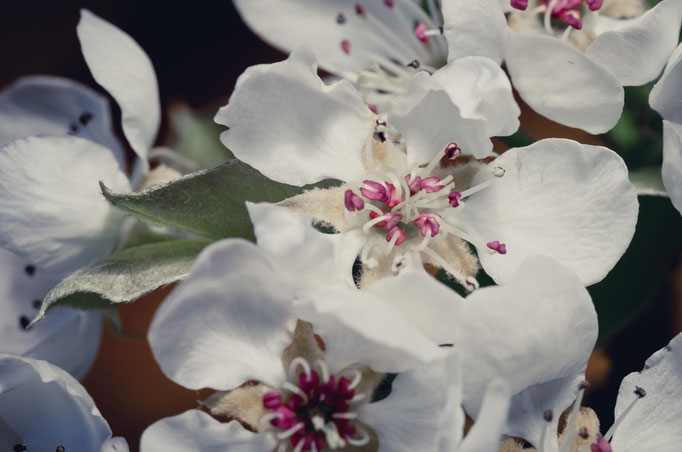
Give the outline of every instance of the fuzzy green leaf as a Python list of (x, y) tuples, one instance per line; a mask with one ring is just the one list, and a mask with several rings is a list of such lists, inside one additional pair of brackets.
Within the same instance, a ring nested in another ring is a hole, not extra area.
[(241, 237), (253, 240), (253, 230), (244, 201), (261, 202), (277, 202), (302, 192), (301, 188), (272, 181), (248, 165), (237, 160), (232, 160), (220, 166), (190, 174), (167, 184), (152, 187), (142, 192), (134, 193), (115, 193), (100, 183), (103, 194), (114, 206), (147, 222), (176, 229), (212, 239), (231, 237)]
[(41, 319), (50, 307), (57, 305), (65, 305), (82, 309), (98, 309), (105, 308), (111, 304), (133, 300), (160, 287), (184, 278), (190, 271), (197, 256), (210, 241), (186, 241), (176, 240), (149, 244), (123, 250), (91, 266), (79, 270), (67, 277), (46, 295), (38, 314), (31, 324)]

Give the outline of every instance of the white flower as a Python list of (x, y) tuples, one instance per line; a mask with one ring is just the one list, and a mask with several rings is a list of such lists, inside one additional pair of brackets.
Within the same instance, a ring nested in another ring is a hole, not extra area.
[[(387, 451), (440, 450), (441, 443), (457, 424), (458, 391), (450, 386), (456, 360), (443, 360), (450, 349), (437, 346), (455, 327), (459, 306), (451, 290), (427, 276), (424, 271), (386, 281), (386, 290), (369, 292), (357, 290), (348, 276), (355, 256), (336, 252), (337, 236), (317, 233), (306, 219), (278, 206), (248, 204), (259, 245), (232, 238), (212, 245), (202, 252), (190, 276), (167, 298), (156, 313), (148, 337), (155, 357), (168, 377), (189, 389), (212, 388), (220, 392), (205, 402), (213, 414), (232, 416), (249, 425), (254, 432), (247, 431), (237, 422), (222, 424), (197, 409), (157, 422), (143, 434), (142, 451), (196, 450), (213, 447), (259, 451), (274, 450), (323, 450), (371, 445)], [(386, 399), (369, 404), (384, 372), (399, 372)], [(493, 418), (506, 416), (504, 384), (496, 384), (491, 391)], [(417, 290), (424, 298), (414, 298)]]
[(663, 135), (664, 139), (662, 173), (663, 182), (667, 192), (674, 206), (682, 213), (682, 109), (680, 103), (680, 99), (682, 95), (682, 45), (679, 45), (667, 65), (663, 75), (651, 91), (649, 101), (652, 108), (661, 114), (663, 118)]
[[(682, 417), (682, 394), (679, 389), (682, 381), (682, 336), (678, 336), (667, 348), (656, 353), (647, 362), (643, 371), (631, 374), (623, 380), (617, 401), (614, 425), (599, 442), (599, 422), (593, 412), (585, 408), (579, 409), (585, 387), (584, 373), (597, 336), (597, 317), (589, 295), (570, 272), (548, 261), (536, 260), (525, 263), (525, 273), (519, 272), (507, 286), (482, 289), (469, 296), (460, 313), (460, 321), (453, 341), (458, 345), (463, 378), (464, 407), (475, 419), (486, 385), (494, 378), (503, 378), (509, 385), (513, 394), (507, 430), (509, 436), (526, 440), (543, 452), (581, 452), (597, 441), (595, 452), (610, 452), (605, 441), (610, 441), (615, 452), (652, 450), (671, 451), (678, 450), (682, 432), (679, 428)], [(571, 406), (566, 427), (558, 434), (559, 417)], [(512, 443), (504, 451), (528, 450)], [(531, 299), (526, 296), (529, 286), (540, 296)], [(494, 294), (506, 291), (504, 297)]]
[[(427, 1), (428, 13), (421, 9), (420, 3), (412, 0), (360, 1), (353, 2), (282, 0), (234, 0), (235, 4), (247, 24), (267, 42), (287, 52), (302, 46), (310, 47), (319, 58), (323, 69), (355, 82), (369, 103), (382, 104), (387, 97), (402, 93), (408, 80), (417, 69), (433, 72), (447, 62), (474, 55), (489, 57), (499, 63), (505, 59), (511, 77), (522, 98), (540, 113), (556, 121), (594, 133), (606, 132), (618, 121), (623, 105), (623, 85), (640, 85), (652, 80), (658, 75), (677, 43), (682, 11), (679, 0), (666, 0), (645, 13), (644, 2), (620, 0), (584, 2), (555, 0), (551, 8), (544, 2), (516, 0), (509, 3), (497, 0), (442, 0), (442, 13), (435, 0)], [(522, 33), (513, 32), (508, 28), (504, 12), (509, 13), (509, 25)]]
[[(476, 100), (467, 98), (466, 92), (448, 95), (444, 90), (422, 89), (437, 76), (419, 75), (413, 78), (411, 95), (396, 100), (388, 118), (373, 115), (347, 80), (326, 85), (317, 77), (314, 57), (307, 51), (296, 51), (284, 62), (250, 68), (241, 76), (229, 104), (217, 112), (216, 121), (230, 128), (221, 135), (222, 142), (239, 158), (274, 180), (299, 186), (330, 178), (339, 179), (345, 184), (328, 190), (313, 190), (283, 202), (285, 206), (333, 226), (339, 233), (345, 251), (360, 258), (366, 269), (362, 282), (364, 287), (378, 277), (395, 273), (410, 253), (418, 252), (425, 263), (443, 268), (468, 287), (475, 287), (476, 262), (469, 254), (462, 238), (475, 246), (484, 269), (498, 282), (503, 282), (526, 257), (537, 254), (551, 256), (573, 269), (587, 285), (601, 280), (624, 252), (633, 234), (638, 209), (635, 191), (627, 179), (627, 169), (619, 156), (605, 148), (581, 145), (567, 140), (544, 140), (526, 148), (512, 149), (487, 165), (457, 157), (462, 153), (476, 156), (487, 155), (486, 140), (480, 139), (492, 125), (506, 122), (493, 114), (494, 106), (486, 95), (498, 91), (496, 82), (478, 87)], [(477, 111), (476, 117), (458, 115), (463, 111)], [(471, 64), (483, 72), (490, 68), (485, 64)]]
[(80, 378), (85, 375), (95, 356), (101, 332), (101, 314), (96, 312), (79, 312), (63, 309), (56, 310), (41, 324), (26, 332), (27, 319), (32, 319), (38, 311), (32, 306), (66, 275), (111, 253), (119, 241), (122, 216), (107, 203), (98, 191), (98, 180), (125, 192), (140, 183), (148, 171), (147, 155), (156, 135), (160, 118), (157, 83), (149, 58), (128, 35), (84, 9), (78, 29), (84, 56), (95, 79), (105, 87), (118, 102), (122, 112), (124, 133), (138, 157), (131, 181), (126, 175), (124, 153), (113, 132), (109, 102), (106, 98), (75, 82), (57, 77), (37, 76), (22, 78), (0, 93), (0, 157), (0, 260), (6, 278), (0, 289), (4, 296), (0, 305), (2, 327), (0, 351), (49, 360)]
[(147, 155), (155, 139), (160, 119), (160, 111), (156, 78), (148, 57), (132, 38), (114, 26), (83, 9), (77, 29), (84, 57), (94, 77), (117, 101), (122, 112), (122, 127), (128, 141), (139, 157), (131, 180), (125, 175), (120, 149), (111, 133), (108, 107), (103, 99), (74, 83), (54, 78), (29, 78), (14, 84), (0, 97), (0, 118), (14, 118), (7, 123), (17, 128), (7, 128), (7, 135), (0, 138), (3, 144), (28, 132), (36, 135), (17, 139), (0, 150), (0, 246), (25, 258), (41, 270), (66, 275), (111, 253), (119, 239), (119, 229), (122, 217), (103, 198), (96, 187), (98, 180), (117, 190), (129, 191), (133, 185), (139, 184), (148, 170)]
[(55, 307), (46, 319), (27, 330), (26, 327), (38, 312), (42, 301), (47, 292), (59, 282), (59, 276), (42, 271), (29, 262), (7, 251), (0, 249), (0, 271), (4, 278), (0, 288), (0, 353), (7, 353), (45, 360), (60, 367), (79, 379), (85, 376), (96, 356), (100, 341), (101, 329), (101, 316), (100, 312), (75, 310), (64, 307)]
[[(443, 0), (444, 33), (450, 49), (450, 59), (471, 55), (482, 55), (506, 61), (508, 72), (521, 97), (535, 110), (548, 118), (569, 126), (581, 128), (591, 133), (603, 133), (612, 128), (620, 117), (623, 105), (623, 86), (644, 84), (657, 77), (678, 42), (682, 10), (682, 3), (678, 0), (664, 0), (648, 11), (643, 2), (587, 0), (583, 2), (558, 0), (544, 2), (513, 0), (503, 8), (497, 0)], [(504, 21), (506, 11), (509, 21)]]
[(22, 451), (31, 452), (61, 450), (65, 452), (76, 451), (128, 452), (128, 446), (124, 438), (112, 438), (110, 428), (90, 397), (80, 383), (63, 370), (44, 361), (4, 354), (0, 354), (0, 449), (4, 451)]

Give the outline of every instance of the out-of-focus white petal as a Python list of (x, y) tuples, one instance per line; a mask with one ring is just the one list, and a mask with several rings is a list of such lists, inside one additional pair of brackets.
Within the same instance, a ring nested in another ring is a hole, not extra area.
[(664, 185), (673, 205), (682, 213), (682, 125), (663, 120), (663, 135), (664, 139), (663, 152), (662, 177)]
[[(404, 66), (416, 58), (423, 64), (434, 65), (445, 57), (447, 51), (441, 37), (433, 37), (429, 44), (421, 43), (414, 34), (415, 23), (423, 22), (433, 28), (438, 28), (414, 0), (396, 0), (391, 7), (381, 0), (358, 2), (341, 2), (337, 0), (235, 0), (234, 3), (242, 17), (252, 30), (268, 43), (287, 53), (300, 47), (308, 47), (314, 51), (323, 69), (339, 75), (370, 69), (372, 65), (386, 61), (395, 61)], [(344, 41), (348, 43), (345, 51), (342, 45)], [(356, 4), (360, 5), (361, 9), (356, 9)]]
[(68, 79), (50, 76), (27, 76), (19, 79), (3, 90), (0, 94), (0, 145), (3, 146), (17, 139), (32, 136), (49, 136), (70, 135), (82, 137), (98, 143), (108, 148), (113, 152), (123, 169), (125, 169), (125, 157), (120, 144), (114, 135), (109, 102), (105, 97), (85, 86)]
[(189, 277), (165, 300), (156, 313), (149, 330), (148, 337), (154, 356), (166, 375), (174, 381), (190, 389), (211, 388), (219, 390), (232, 389), (250, 380), (256, 380), (277, 388), (285, 378), (281, 357), (283, 350), (291, 341), (296, 320), (291, 311), (291, 299), (293, 295), (286, 281), (282, 281), (271, 260), (255, 245), (239, 239), (228, 239), (207, 247), (200, 255)]
[(34, 137), (18, 140), (0, 149), (0, 246), (18, 254), (40, 268), (50, 272), (66, 274), (96, 261), (111, 252), (117, 240), (121, 214), (111, 207), (100, 193), (97, 181), (103, 181), (107, 186), (119, 191), (130, 191), (129, 180), (122, 172), (116, 159), (110, 150), (83, 138), (63, 136), (59, 137)]
[(678, 451), (682, 438), (682, 430), (679, 423), (682, 418), (682, 335), (678, 334), (668, 345), (651, 356), (646, 362), (642, 371), (632, 373), (625, 377), (621, 384), (615, 409), (616, 420), (638, 397), (634, 391), (639, 387), (645, 391), (646, 396), (638, 401), (615, 431), (611, 443), (615, 452), (637, 452), (647, 450), (670, 452)]
[(603, 32), (590, 44), (585, 53), (590, 58), (605, 68), (615, 76), (622, 85), (642, 85), (654, 79), (658, 76), (678, 43), (682, 13), (682, 3), (678, 0), (663, 0), (640, 17), (627, 23), (622, 29)]
[(140, 159), (142, 173), (148, 172), (147, 153), (153, 145), (158, 131), (161, 115), (157, 80), (151, 61), (142, 48), (127, 34), (115, 26), (83, 8), (77, 30), (83, 55), (95, 80), (108, 91), (117, 102), (122, 112), (122, 127), (127, 140)]
[(444, 35), (448, 44), (448, 61), (452, 61), (462, 57), (471, 56), (482, 56), (490, 58), (499, 64), (504, 57), (507, 29), (507, 22), (498, 0), (443, 0), (442, 9), (444, 20)]
[[(503, 177), (493, 181), (492, 185), (472, 195), (465, 200), (465, 206), (459, 213), (456, 209), (446, 210), (447, 218), (478, 240), (477, 248), (482, 266), (499, 283), (507, 282), (514, 271), (527, 257), (534, 255), (550, 256), (575, 272), (586, 285), (596, 283), (606, 276), (626, 250), (634, 233), (638, 210), (637, 192), (629, 181), (627, 169), (621, 158), (612, 150), (561, 139), (546, 139), (527, 147), (510, 150), (491, 163), (489, 167), (502, 166), (506, 171)], [(506, 254), (492, 253), (485, 244), (496, 240), (506, 244)], [(489, 169), (483, 169), (472, 181), (473, 186), (492, 177)]]
[(296, 185), (303, 185), (329, 178), (353, 180), (363, 176), (361, 153), (375, 125), (372, 115), (353, 86), (344, 80), (326, 86), (316, 73), (317, 66), (314, 55), (307, 49), (294, 51), (286, 61), (272, 64), (253, 66), (241, 75), (229, 103), (218, 111), (214, 121), (230, 128), (221, 134), (221, 141), (236, 157), (254, 167), (273, 180)]
[(0, 449), (10, 451), (16, 443), (27, 444), (28, 450), (50, 451), (61, 445), (67, 450), (97, 451), (110, 436), (112, 431), (81, 384), (62, 369), (43, 361), (3, 354), (0, 358), (0, 428), (4, 432), (0, 437)]
[(236, 419), (227, 423), (222, 423), (214, 419), (208, 414), (199, 410), (190, 410), (178, 415), (162, 419), (156, 422), (146, 429), (142, 435), (140, 448), (142, 452), (185, 452), (190, 451), (213, 452), (263, 452), (272, 450), (275, 445), (267, 436), (247, 431)]
[[(551, 382), (561, 381), (574, 396), (578, 388), (572, 385), (575, 380), (583, 377), (589, 357), (597, 337), (597, 317), (589, 295), (578, 278), (568, 269), (548, 258), (536, 256), (525, 261), (506, 285), (479, 289), (470, 295), (461, 310), (455, 341), (461, 355), (465, 409), (471, 415), (477, 418), (486, 388), (489, 382), (498, 377), (503, 379), (509, 384), (512, 394), (518, 394), (512, 401), (512, 413), (523, 414), (510, 416), (510, 435), (523, 437), (531, 441), (536, 439), (528, 427), (542, 418), (543, 410), (557, 408), (545, 404), (547, 399), (564, 390)], [(548, 384), (545, 390), (518, 395), (537, 385)], [(556, 414), (556, 419), (570, 403), (570, 398)], [(527, 435), (517, 435), (520, 431)]]
[(568, 126), (580, 128), (592, 134), (604, 133), (612, 128), (620, 117), (624, 102), (624, 91), (619, 81), (611, 73), (571, 45), (553, 37), (544, 35), (510, 32), (505, 55), (507, 68), (514, 85), (520, 95), (534, 110), (550, 119)]

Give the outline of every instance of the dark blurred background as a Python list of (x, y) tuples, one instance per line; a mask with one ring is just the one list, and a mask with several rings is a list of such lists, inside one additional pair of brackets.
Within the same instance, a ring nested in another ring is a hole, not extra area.
[[(87, 8), (126, 31), (141, 45), (150, 57), (157, 72), (164, 115), (158, 144), (167, 143), (172, 134), (168, 124), (167, 108), (181, 101), (210, 115), (226, 102), (239, 74), (250, 65), (277, 61), (283, 56), (262, 42), (242, 23), (229, 0), (221, 2), (144, 2), (129, 0), (101, 0), (84, 2), (48, 1), (0, 2), (0, 87), (23, 75), (50, 74), (72, 78), (103, 92), (94, 82), (81, 55), (75, 29), (81, 8)], [(601, 333), (599, 347), (590, 364), (588, 375), (594, 386), (585, 403), (598, 411), (604, 432), (613, 420), (613, 409), (620, 381), (627, 373), (640, 369), (648, 356), (666, 344), (682, 327), (682, 272), (680, 261), (682, 219), (666, 198), (641, 198), (640, 224), (634, 241), (624, 259), (606, 280), (590, 289), (599, 313)], [(207, 394), (183, 389), (166, 379), (156, 365), (144, 337), (154, 311), (171, 288), (167, 288), (119, 308), (124, 328), (139, 338), (122, 338), (107, 330), (96, 363), (84, 382), (115, 434), (126, 437), (133, 451), (137, 450), (142, 431), (155, 420), (196, 407), (196, 401), (205, 398)], [(623, 156), (631, 169), (661, 164), (660, 118), (645, 104), (650, 86), (628, 90), (626, 96), (629, 106), (618, 126), (607, 136), (596, 137), (552, 123), (523, 106), (522, 121), (523, 132), (505, 142), (496, 142), (497, 150), (550, 136), (572, 138), (584, 143), (608, 145)], [(217, 132), (213, 141), (219, 147)]]

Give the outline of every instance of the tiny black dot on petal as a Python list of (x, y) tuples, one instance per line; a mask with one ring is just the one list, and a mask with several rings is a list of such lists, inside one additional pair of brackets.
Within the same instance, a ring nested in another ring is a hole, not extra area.
[(38, 299), (34, 300), (33, 299), (32, 304), (33, 308), (38, 309), (41, 307), (42, 303), (42, 301)]
[(26, 316), (21, 316), (19, 319), (20, 324), (23, 329), (26, 329), (27, 327), (30, 323), (30, 319)]
[(336, 18), (336, 20), (337, 24), (341, 25), (346, 23), (346, 18), (344, 14), (343, 13), (339, 13)]
[(87, 111), (85, 111), (80, 115), (79, 120), (80, 123), (85, 126), (86, 125), (93, 119), (93, 114)]
[(70, 133), (74, 133), (78, 132), (79, 128), (77, 124), (75, 123), (71, 123), (69, 127), (69, 131)]
[(65, 448), (64, 447), (60, 445), (61, 446), (57, 446), (56, 451), (57, 452), (65, 452)]
[(12, 452), (23, 452), (27, 451), (27, 447), (26, 444), (15, 444), (12, 450), (14, 451)]
[(33, 276), (34, 275), (36, 271), (36, 267), (33, 265), (26, 265), (24, 269), (25, 273), (29, 276)]

